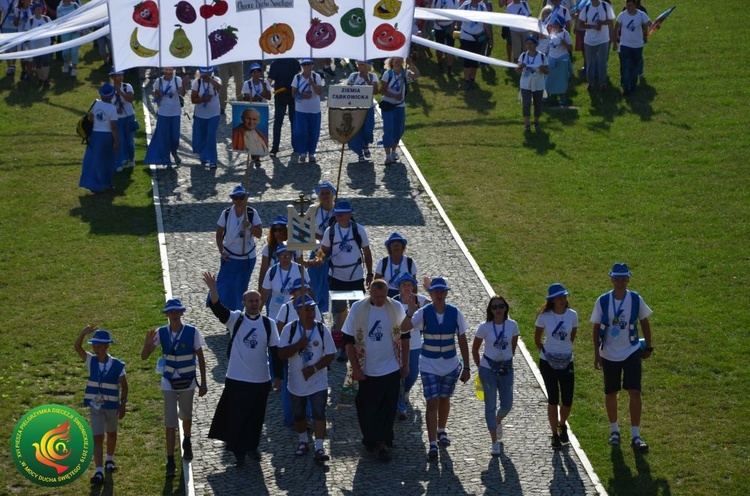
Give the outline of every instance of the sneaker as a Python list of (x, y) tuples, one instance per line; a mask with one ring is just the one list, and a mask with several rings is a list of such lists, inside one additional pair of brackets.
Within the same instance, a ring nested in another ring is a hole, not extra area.
[(123, 171), (123, 167), (121, 166), (120, 166), (116, 168), (116, 172), (121, 172)]
[(501, 452), (501, 443), (498, 441), (492, 442), (491, 455), (494, 457), (500, 456)]
[(95, 485), (99, 485), (104, 483), (104, 474), (101, 472), (96, 472), (94, 476), (90, 479), (91, 484)]
[(309, 162), (312, 164), (317, 163), (316, 158), (314, 154), (309, 154)]
[(561, 442), (566, 444), (570, 442), (569, 438), (568, 433), (567, 425), (563, 424), (562, 424), (558, 426), (558, 431), (560, 439)]
[(364, 153), (360, 153), (358, 157), (358, 162), (360, 163), (364, 163), (368, 160), (365, 157)]
[(503, 430), (502, 426), (498, 421), (497, 423), (496, 432), (496, 436), (498, 440), (502, 439), (503, 435)]
[(608, 443), (609, 445), (616, 446), (620, 444), (620, 433), (618, 432), (613, 431), (610, 435)]
[(636, 450), (639, 452), (643, 454), (648, 453), (649, 449), (648, 445), (642, 439), (640, 436), (635, 436), (637, 437), (632, 438), (631, 446)]
[(107, 460), (105, 463), (105, 470), (112, 472), (116, 471), (117, 468), (114, 461), (112, 460)]
[(187, 461), (191, 461), (193, 459), (193, 455), (192, 446), (190, 438), (186, 437), (183, 441), (182, 445), (183, 451), (182, 459)]
[(70, 71), (70, 76), (73, 77), (77, 77), (77, 72), (75, 68), (71, 68)]
[(447, 432), (441, 432), (439, 433), (438, 434), (438, 441), (440, 445), (446, 447), (451, 445), (451, 442), (447, 434)]
[(295, 452), (295, 456), (301, 457), (307, 455), (308, 451), (308, 443), (302, 442), (300, 442), (296, 451)]
[(319, 462), (324, 462), (330, 460), (330, 456), (325, 453), (324, 449), (316, 449), (314, 453), (314, 461)]
[(363, 153), (365, 157), (369, 159), (371, 157), (371, 153), (370, 150), (368, 146), (364, 146), (363, 149)]
[(166, 477), (171, 477), (175, 476), (177, 471), (176, 469), (176, 465), (173, 459), (167, 461), (166, 468)]
[(304, 153), (300, 153), (298, 159), (298, 163), (302, 164), (306, 163), (306, 154)]
[(280, 150), (275, 150), (271, 150), (269, 153), (270, 156), (275, 158)]
[(130, 168), (134, 168), (135, 166), (135, 161), (131, 159), (127, 164), (126, 167)]
[(217, 170), (217, 163), (210, 163), (209, 165), (209, 169), (215, 170), (216, 168)]
[(64, 63), (62, 67), (62, 73), (66, 74), (70, 72), (71, 68), (69, 64), (68, 63)]
[(16, 67), (14, 66), (9, 66), (6, 72), (6, 76), (11, 76), (15, 75), (16, 69)]
[(428, 459), (431, 460), (437, 460), (438, 458), (438, 447), (435, 445), (431, 444), (429, 448), (428, 455)]
[(556, 432), (552, 437), (551, 444), (552, 448), (557, 449), (563, 448), (562, 447), (562, 443), (560, 437)]

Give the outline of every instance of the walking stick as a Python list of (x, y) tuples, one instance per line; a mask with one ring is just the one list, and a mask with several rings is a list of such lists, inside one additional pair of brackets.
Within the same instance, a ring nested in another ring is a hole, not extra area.
[(334, 205), (335, 207), (338, 197), (338, 193), (340, 186), (340, 181), (342, 170), (343, 164), (343, 160), (345, 148), (346, 144), (342, 144), (342, 147), (340, 157), (340, 161), (337, 180), (336, 187), (336, 194), (334, 200)]

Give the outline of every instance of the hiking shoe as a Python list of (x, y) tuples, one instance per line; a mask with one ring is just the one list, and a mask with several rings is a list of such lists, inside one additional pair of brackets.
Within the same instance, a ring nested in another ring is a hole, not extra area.
[(431, 460), (437, 460), (438, 458), (438, 447), (435, 445), (431, 444), (429, 448), (428, 455), (428, 459)]
[(112, 472), (116, 471), (117, 468), (113, 460), (107, 460), (105, 463), (105, 470)]
[(301, 153), (298, 158), (298, 163), (302, 164), (306, 163), (306, 155), (305, 153)]
[(183, 441), (182, 445), (183, 451), (182, 459), (184, 460), (189, 461), (193, 459), (193, 455), (192, 446), (190, 438), (186, 437)]
[(556, 433), (557, 434), (553, 434), (551, 441), (551, 445), (553, 449), (558, 449), (562, 448), (562, 444), (560, 438), (560, 436)]
[(569, 439), (567, 425), (563, 424), (559, 425), (558, 426), (558, 431), (560, 439), (561, 442), (566, 444), (570, 442)]
[(314, 453), (314, 461), (319, 462), (324, 462), (330, 460), (330, 456), (326, 454), (324, 449), (316, 449)]
[(363, 152), (364, 157), (369, 159), (371, 157), (371, 153), (369, 147), (364, 145), (362, 154)]
[(500, 456), (501, 452), (501, 443), (498, 441), (496, 441), (492, 443), (491, 452), (492, 457), (496, 457)]
[(71, 68), (70, 71), (70, 76), (75, 78), (76, 76), (77, 78), (77, 72), (75, 68)]
[(446, 447), (451, 445), (451, 442), (446, 432), (441, 432), (439, 433), (438, 434), (438, 441), (441, 446), (445, 446)]
[(613, 431), (610, 435), (608, 443), (609, 445), (616, 446), (620, 444), (620, 433), (618, 432)]
[(91, 484), (95, 485), (99, 485), (104, 483), (104, 474), (101, 472), (96, 472), (94, 476), (90, 479)]
[(388, 462), (392, 460), (392, 457), (389, 450), (385, 448), (384, 448), (379, 451), (378, 455), (378, 459), (383, 462)]
[(173, 459), (167, 461), (166, 468), (166, 477), (171, 477), (175, 476), (177, 471), (176, 469), (176, 465)]
[(209, 169), (213, 169), (213, 170), (217, 169), (217, 163), (210, 163), (209, 165)]
[(314, 164), (317, 162), (314, 154), (309, 154), (309, 163)]
[(631, 446), (636, 450), (643, 454), (648, 453), (649, 448), (647, 444), (642, 439), (640, 436), (635, 436), (637, 437), (632, 438)]

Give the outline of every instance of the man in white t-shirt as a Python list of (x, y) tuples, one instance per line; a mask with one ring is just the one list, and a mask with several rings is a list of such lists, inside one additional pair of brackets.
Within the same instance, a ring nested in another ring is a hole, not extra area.
[(294, 307), (300, 317), (285, 325), (280, 337), (279, 358), (288, 360), (288, 388), (291, 398), (295, 430), (299, 437), (299, 444), (295, 455), (300, 456), (307, 455), (309, 443), (307, 431), (306, 407), (309, 400), (311, 407), (315, 440), (314, 459), (318, 462), (328, 461), (330, 457), (326, 453), (323, 445), (326, 432), (326, 417), (325, 413), (328, 396), (328, 367), (335, 357), (335, 345), (329, 329), (320, 321), (316, 319), (317, 306), (311, 296), (303, 294), (294, 299)]
[[(640, 424), (642, 407), (641, 392), (642, 359), (648, 359), (653, 351), (649, 318), (652, 311), (638, 294), (627, 289), (631, 272), (625, 263), (615, 263), (609, 274), (614, 289), (597, 298), (591, 317), (595, 357), (595, 368), (603, 370), (604, 382), (605, 404), (611, 432), (609, 440), (609, 445), (619, 445), (620, 441), (617, 401), (619, 390), (623, 388), (628, 391), (630, 404), (632, 447), (644, 454), (648, 451), (648, 446), (640, 436)], [(638, 321), (640, 323), (644, 338), (643, 343), (638, 340)]]
[[(209, 290), (210, 306), (212, 311), (229, 332), (228, 363), (223, 391), (215, 412), (208, 435), (212, 439), (217, 439), (226, 442), (226, 449), (234, 454), (236, 467), (244, 465), (247, 454), (256, 460), (260, 459), (259, 445), (266, 412), (267, 399), (271, 389), (279, 391), (283, 372), (282, 363), (278, 354), (279, 337), (274, 320), (260, 314), (262, 306), (260, 294), (256, 291), (246, 291), (243, 297), (244, 311), (231, 311), (219, 300), (216, 279), (210, 272), (205, 272), (203, 278)], [(273, 366), (273, 378), (269, 371), (269, 355)]]
[(617, 50), (619, 45), (619, 51), (621, 78), (621, 84), (624, 96), (628, 96), (636, 87), (640, 70), (643, 64), (643, 49), (648, 37), (648, 32), (652, 24), (648, 16), (642, 11), (637, 9), (636, 0), (626, 0), (626, 9), (617, 16), (614, 33), (613, 50)]
[[(427, 407), (425, 415), (429, 442), (428, 458), (435, 461), (438, 457), (438, 439), (442, 446), (448, 446), (451, 442), (446, 431), (447, 422), (450, 409), (450, 401), (458, 379), (465, 383), (470, 379), (470, 366), (468, 345), (465, 333), (468, 327), (465, 317), (456, 307), (445, 302), (449, 288), (444, 278), (437, 277), (432, 279), (428, 289), (432, 302), (418, 309), (415, 299), (411, 301), (402, 324), (402, 331), (417, 329), (422, 330), (423, 342), (419, 365)], [(460, 363), (456, 350), (456, 340), (464, 363)]]
[(241, 185), (234, 188), (230, 196), (234, 205), (223, 210), (218, 218), (215, 240), (221, 258), (218, 276), (218, 295), (224, 305), (231, 310), (237, 310), (242, 308), (242, 297), (247, 289), (256, 261), (256, 243), (254, 239), (262, 237), (262, 222), (256, 210), (248, 205), (248, 195), (245, 189)]
[(401, 379), (409, 376), (409, 350), (410, 332), (402, 333), (401, 323), (405, 316), (402, 305), (387, 297), (388, 285), (383, 279), (377, 279), (370, 285), (370, 295), (354, 304), (344, 324), (343, 331), (346, 350), (352, 370), (352, 379), (359, 382), (355, 402), (359, 424), (363, 437), (362, 441), (368, 451), (375, 452), (381, 461), (391, 460), (390, 449), (393, 445), (395, 419)]
[(590, 5), (583, 8), (579, 14), (578, 25), (579, 30), (585, 30), (584, 49), (586, 64), (586, 74), (589, 91), (597, 87), (601, 90), (606, 89), (607, 79), (607, 65), (609, 53), (609, 44), (611, 40), (614, 18), (614, 13), (610, 4), (597, 0), (591, 0)]

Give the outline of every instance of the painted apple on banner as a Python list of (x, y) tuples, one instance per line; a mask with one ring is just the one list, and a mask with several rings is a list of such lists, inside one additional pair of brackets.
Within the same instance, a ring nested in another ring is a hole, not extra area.
[(366, 0), (355, 7), (346, 0), (119, 0), (108, 4), (115, 67), (119, 70), (141, 66), (205, 66), (237, 61), (271, 59), (285, 57), (341, 57), (369, 59), (408, 55), (409, 42), (416, 0)]

